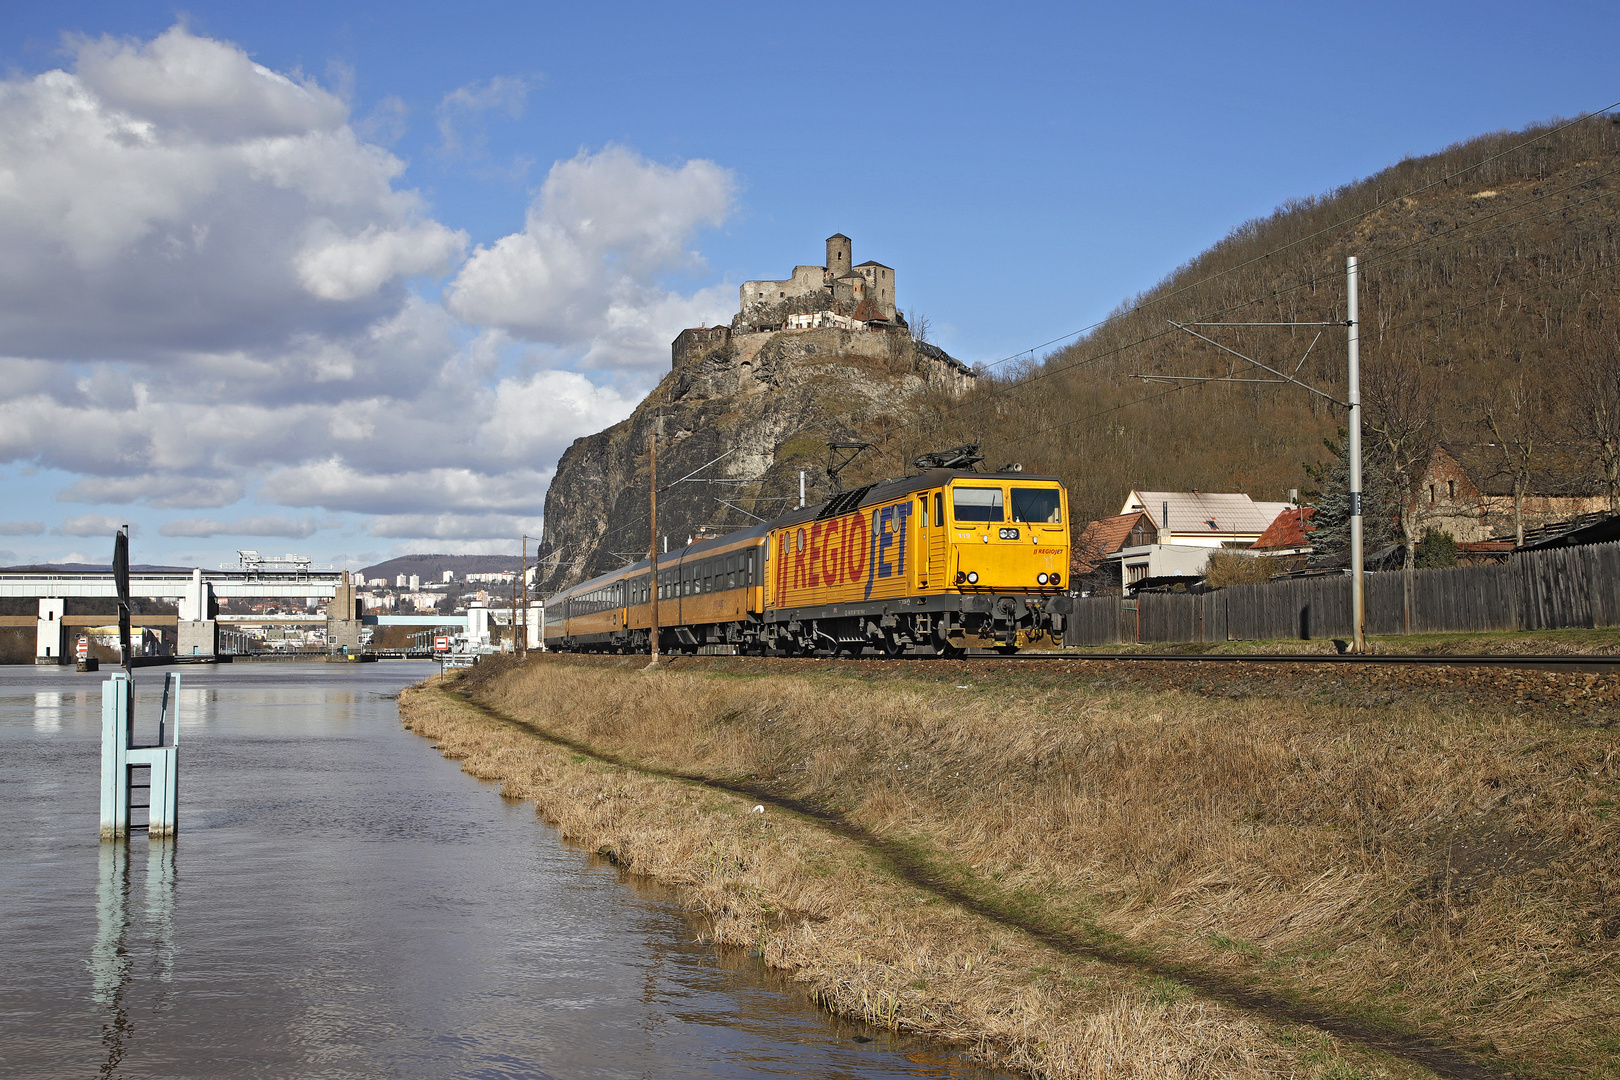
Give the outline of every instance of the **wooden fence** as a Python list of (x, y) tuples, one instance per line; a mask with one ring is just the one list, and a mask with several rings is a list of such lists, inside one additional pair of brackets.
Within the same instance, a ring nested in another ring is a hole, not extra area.
[[(1620, 542), (1520, 553), (1506, 563), (1474, 567), (1366, 574), (1366, 633), (1378, 635), (1424, 632), (1545, 629), (1620, 625)], [(1097, 597), (1076, 599), (1075, 613), (1066, 620), (1065, 641), (1070, 645), (1279, 639), (1346, 638), (1352, 637), (1351, 580), (1347, 574), (1231, 587), (1203, 594), (1147, 593), (1137, 598)]]

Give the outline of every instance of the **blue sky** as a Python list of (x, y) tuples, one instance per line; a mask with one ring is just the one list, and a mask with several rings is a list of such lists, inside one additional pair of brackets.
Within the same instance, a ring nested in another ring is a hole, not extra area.
[(964, 361), (992, 361), (1084, 327), (1251, 217), (1459, 140), (1620, 101), (1619, 10), (1605, 4), (709, 5), (12, 3), (0, 15), (0, 159), (22, 163), (20, 183), (0, 187), (0, 240), (14, 265), (0, 276), (0, 562), (102, 557), (111, 523), (133, 521), (139, 561), (223, 562), (239, 547), (297, 551), (353, 565), (408, 551), (498, 551), (537, 529), (549, 472), (566, 444), (623, 416), (668, 366), (667, 340), (683, 325), (731, 314), (739, 282), (820, 261), (822, 238), (837, 230), (854, 237), (855, 257), (895, 266), (901, 307), (928, 314), (937, 341)]

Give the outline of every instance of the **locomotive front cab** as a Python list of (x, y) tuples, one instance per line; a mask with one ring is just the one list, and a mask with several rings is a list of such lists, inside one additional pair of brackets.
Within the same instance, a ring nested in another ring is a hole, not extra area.
[(943, 494), (949, 513), (946, 528), (950, 551), (945, 586), (966, 593), (1062, 594), (1068, 566), (1069, 540), (1065, 491), (1057, 480), (1009, 479), (988, 476), (954, 480)]

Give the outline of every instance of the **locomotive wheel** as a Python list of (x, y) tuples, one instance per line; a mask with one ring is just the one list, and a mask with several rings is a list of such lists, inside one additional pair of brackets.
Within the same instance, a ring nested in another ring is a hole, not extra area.
[(881, 646), (884, 657), (894, 659), (902, 657), (906, 651), (906, 644), (899, 640), (898, 636), (893, 634), (884, 635)]

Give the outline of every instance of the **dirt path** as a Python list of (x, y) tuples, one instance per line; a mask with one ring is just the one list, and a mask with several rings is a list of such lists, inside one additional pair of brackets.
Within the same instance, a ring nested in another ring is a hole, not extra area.
[[(1442, 1077), (1472, 1080), (1529, 1076), (1498, 1059), (1477, 1057), (1431, 1039), (1352, 1017), (1338, 1016), (1287, 997), (1192, 967), (1162, 962), (1125, 942), (1102, 934), (1084, 936), (1041, 919), (1038, 913), (1021, 912), (986, 890), (973, 888), (903, 843), (872, 833), (836, 811), (787, 796), (765, 784), (720, 779), (642, 765), (504, 713), (465, 692), (440, 691), (486, 716), (547, 742), (613, 767), (737, 794), (807, 819), (874, 854), (897, 878), (948, 903), (1022, 933), (1065, 955), (1099, 961), (1141, 974), (1174, 979), (1215, 1000), (1270, 1018), (1309, 1025), (1346, 1041), (1416, 1063)], [(1007, 666), (992, 660), (950, 662), (951, 672), (941, 671), (942, 662), (925, 662), (943, 677), (960, 677), (962, 673), (1005, 676)], [(846, 661), (842, 664), (876, 665), (876, 673), (893, 672), (907, 661)], [(766, 660), (747, 663), (781, 666), (814, 665), (818, 661)], [(715, 663), (720, 658), (690, 658), (674, 662), (686, 667)], [(1062, 660), (1051, 662), (1063, 666), (1094, 662)]]

